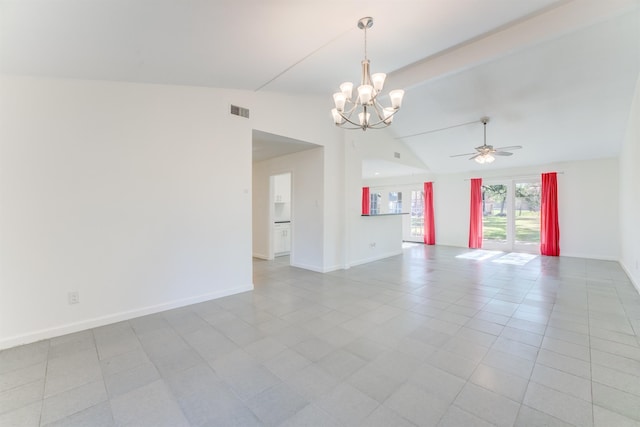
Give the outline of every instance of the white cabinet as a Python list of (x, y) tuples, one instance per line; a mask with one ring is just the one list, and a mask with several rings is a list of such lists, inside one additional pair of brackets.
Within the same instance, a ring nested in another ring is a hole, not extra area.
[(275, 223), (274, 226), (274, 255), (284, 255), (289, 253), (291, 244), (290, 233), (290, 223)]
[(290, 194), (291, 192), (291, 173), (276, 175), (274, 177), (274, 203), (289, 203), (291, 198)]

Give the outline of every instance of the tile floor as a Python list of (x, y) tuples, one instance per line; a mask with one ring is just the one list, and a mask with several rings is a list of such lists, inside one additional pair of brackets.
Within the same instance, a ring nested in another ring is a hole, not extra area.
[(320, 274), (290, 267), (283, 260), (254, 262), (255, 291), (131, 320), (0, 352), (0, 426), (39, 426), (356, 426), (640, 426), (640, 297), (617, 263), (582, 259), (538, 257), (520, 266), (494, 254), (482, 260), (460, 258), (471, 251), (461, 248), (417, 246), (405, 249), (403, 255), (329, 274)]

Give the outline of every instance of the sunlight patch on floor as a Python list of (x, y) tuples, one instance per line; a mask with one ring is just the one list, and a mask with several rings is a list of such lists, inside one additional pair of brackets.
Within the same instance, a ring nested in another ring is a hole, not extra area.
[(505, 255), (491, 261), (491, 262), (496, 263), (517, 265), (521, 266), (526, 264), (537, 257), (538, 255), (526, 253), (510, 253)]
[(467, 259), (479, 261), (483, 261), (490, 260), (494, 263), (515, 265), (522, 266), (534, 259), (538, 257), (538, 255), (527, 253), (517, 253), (513, 252), (509, 253), (505, 253), (501, 251), (496, 251), (477, 249), (479, 250), (474, 250), (456, 256), (456, 258)]
[(477, 261), (483, 261), (496, 256), (503, 253), (502, 251), (493, 251), (485, 250), (477, 249), (479, 250), (474, 250), (463, 254), (457, 255), (456, 258), (476, 260)]

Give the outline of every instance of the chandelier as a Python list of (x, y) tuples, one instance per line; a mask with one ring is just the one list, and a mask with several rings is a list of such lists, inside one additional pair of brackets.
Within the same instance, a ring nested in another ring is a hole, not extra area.
[(331, 110), (335, 125), (348, 129), (361, 129), (365, 131), (369, 129), (380, 129), (390, 125), (396, 112), (400, 109), (405, 90), (393, 90), (389, 92), (391, 107), (383, 107), (377, 100), (382, 90), (386, 77), (385, 73), (370, 74), (370, 62), (367, 57), (367, 43), (366, 32), (373, 24), (373, 17), (363, 17), (358, 22), (358, 28), (364, 30), (364, 58), (362, 62), (361, 84), (357, 88), (357, 97), (353, 100), (353, 83), (349, 82), (342, 83), (339, 91), (333, 95), (335, 107)]

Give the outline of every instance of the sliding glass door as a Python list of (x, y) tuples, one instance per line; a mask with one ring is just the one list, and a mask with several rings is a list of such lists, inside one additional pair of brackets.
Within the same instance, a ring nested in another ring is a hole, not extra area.
[(483, 248), (495, 250), (527, 252), (537, 253), (539, 249), (540, 235), (540, 180), (513, 180), (491, 181), (487, 180), (482, 187), (483, 193)]
[(532, 181), (528, 182), (515, 182), (514, 229), (514, 248), (521, 251), (530, 252), (536, 252), (539, 250), (540, 238), (540, 202), (541, 188), (540, 181)]

